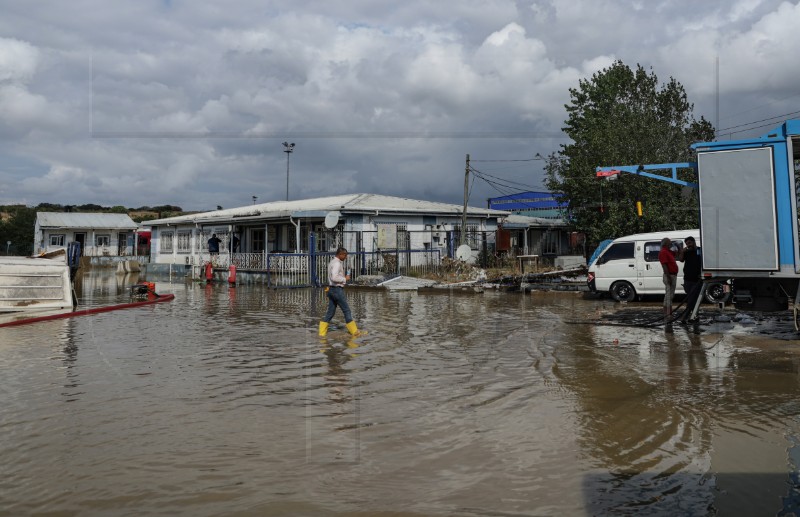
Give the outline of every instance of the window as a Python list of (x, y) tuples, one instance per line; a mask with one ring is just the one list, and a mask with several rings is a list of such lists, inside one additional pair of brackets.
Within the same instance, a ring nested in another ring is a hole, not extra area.
[[(194, 249), (197, 252), (208, 252), (208, 240), (215, 234), (220, 241), (219, 246), (220, 252), (227, 250), (228, 240), (228, 230), (224, 228), (204, 228), (198, 231)], [(189, 252), (191, 249), (191, 232), (187, 231), (189, 240), (188, 246), (184, 251), (180, 247), (180, 241), (179, 243), (178, 252)], [(180, 240), (180, 231), (178, 237)]]
[[(477, 224), (467, 224), (466, 228), (465, 243), (469, 245), (473, 249), (478, 249), (480, 245), (479, 232), (479, 228)], [(453, 228), (456, 233), (456, 242), (461, 242), (461, 235), (460, 237), (461, 225), (454, 225)]]
[(560, 250), (559, 251), (560, 236), (558, 231), (553, 231), (549, 230), (542, 236), (541, 253), (544, 254), (558, 254)]
[(333, 251), (343, 244), (343, 237), (344, 227), (342, 224), (338, 224), (335, 228), (329, 229), (319, 224), (315, 229), (317, 237), (317, 250), (322, 251)]
[(211, 237), (213, 231), (206, 229), (202, 229), (198, 231), (197, 238), (195, 244), (195, 251), (197, 252), (208, 251), (208, 247), (207, 242)]
[(625, 242), (621, 243), (612, 244), (604, 254), (600, 258), (601, 263), (605, 263), (614, 260), (634, 259), (634, 242)]
[[(645, 243), (644, 253), (645, 261), (650, 262), (658, 262), (659, 260), (658, 256), (661, 248), (661, 241), (655, 242), (649, 242)], [(676, 255), (683, 247), (683, 242), (679, 240), (673, 240), (671, 248)]]
[(257, 253), (266, 250), (265, 239), (265, 230), (261, 229), (257, 229), (252, 231), (251, 235), (252, 245), (252, 251)]
[(660, 251), (661, 246), (660, 242), (649, 242), (645, 243), (644, 248), (644, 255), (645, 261), (650, 262), (658, 262), (658, 255)]
[(177, 251), (180, 253), (187, 253), (191, 251), (191, 231), (180, 231), (177, 235)]
[[(305, 250), (308, 248), (309, 236), (309, 225), (301, 225), (300, 230), (300, 245), (299, 250)], [(292, 251), (294, 250), (289, 250)]]
[(51, 235), (50, 236), (50, 246), (64, 246), (65, 240), (65, 235), (63, 234), (53, 234)]
[(106, 234), (101, 234), (103, 235), (97, 235), (96, 237), (95, 246), (99, 247), (104, 246), (109, 246), (110, 244), (110, 235)]
[(173, 242), (174, 232), (162, 232), (160, 236), (160, 253), (173, 253)]

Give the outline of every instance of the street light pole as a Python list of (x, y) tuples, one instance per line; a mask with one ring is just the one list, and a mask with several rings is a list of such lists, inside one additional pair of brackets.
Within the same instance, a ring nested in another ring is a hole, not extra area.
[(282, 144), (284, 147), (284, 152), (287, 153), (287, 158), (286, 181), (286, 200), (289, 201), (289, 180), (290, 154), (292, 153), (296, 143), (283, 142)]
[(469, 183), (470, 160), (470, 156), (468, 153), (466, 156), (465, 176), (464, 183), (464, 200), (462, 216), (462, 220), (460, 236), (460, 245), (464, 245), (466, 241), (466, 232), (467, 218)]

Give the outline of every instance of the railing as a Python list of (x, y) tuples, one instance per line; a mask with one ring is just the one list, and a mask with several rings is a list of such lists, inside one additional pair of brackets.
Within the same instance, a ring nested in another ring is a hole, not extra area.
[[(437, 250), (393, 250), (389, 251), (363, 252), (349, 253), (345, 263), (345, 268), (351, 270), (351, 280), (356, 280), (359, 276), (370, 275), (422, 275), (435, 272), (441, 263), (441, 252)], [(317, 285), (324, 285), (328, 283), (327, 266), (334, 255), (333, 251), (314, 254), (314, 275)]]
[[(265, 273), (268, 285), (279, 287), (302, 287), (324, 285), (328, 283), (327, 267), (335, 252), (301, 253), (229, 253), (223, 252), (212, 256), (207, 251), (196, 255), (186, 255), (186, 265), (202, 266), (210, 261), (214, 268), (227, 269), (232, 263), (243, 272)], [(363, 275), (422, 275), (436, 271), (441, 261), (441, 250), (392, 250), (372, 252), (351, 252), (346, 260), (346, 268), (351, 269), (351, 281)]]
[(276, 287), (301, 287), (313, 285), (313, 281), (310, 275), (310, 269), (309, 265), (312, 260), (312, 255), (308, 254), (268, 254), (267, 280), (267, 284)]

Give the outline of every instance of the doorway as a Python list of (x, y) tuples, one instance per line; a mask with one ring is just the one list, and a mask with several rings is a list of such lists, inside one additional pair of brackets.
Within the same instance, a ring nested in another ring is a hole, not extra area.
[(74, 236), (74, 241), (80, 244), (80, 254), (81, 256), (85, 255), (86, 235), (88, 234), (84, 233), (75, 233)]

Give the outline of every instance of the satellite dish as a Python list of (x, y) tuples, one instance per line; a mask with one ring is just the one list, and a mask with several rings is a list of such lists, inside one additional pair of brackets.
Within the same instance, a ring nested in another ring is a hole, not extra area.
[(463, 261), (467, 261), (471, 256), (471, 249), (469, 245), (463, 244), (458, 247), (456, 251), (456, 258)]
[(332, 211), (327, 214), (324, 221), (325, 228), (332, 229), (336, 227), (339, 221), (340, 216), (341, 216), (340, 212), (336, 211)]

